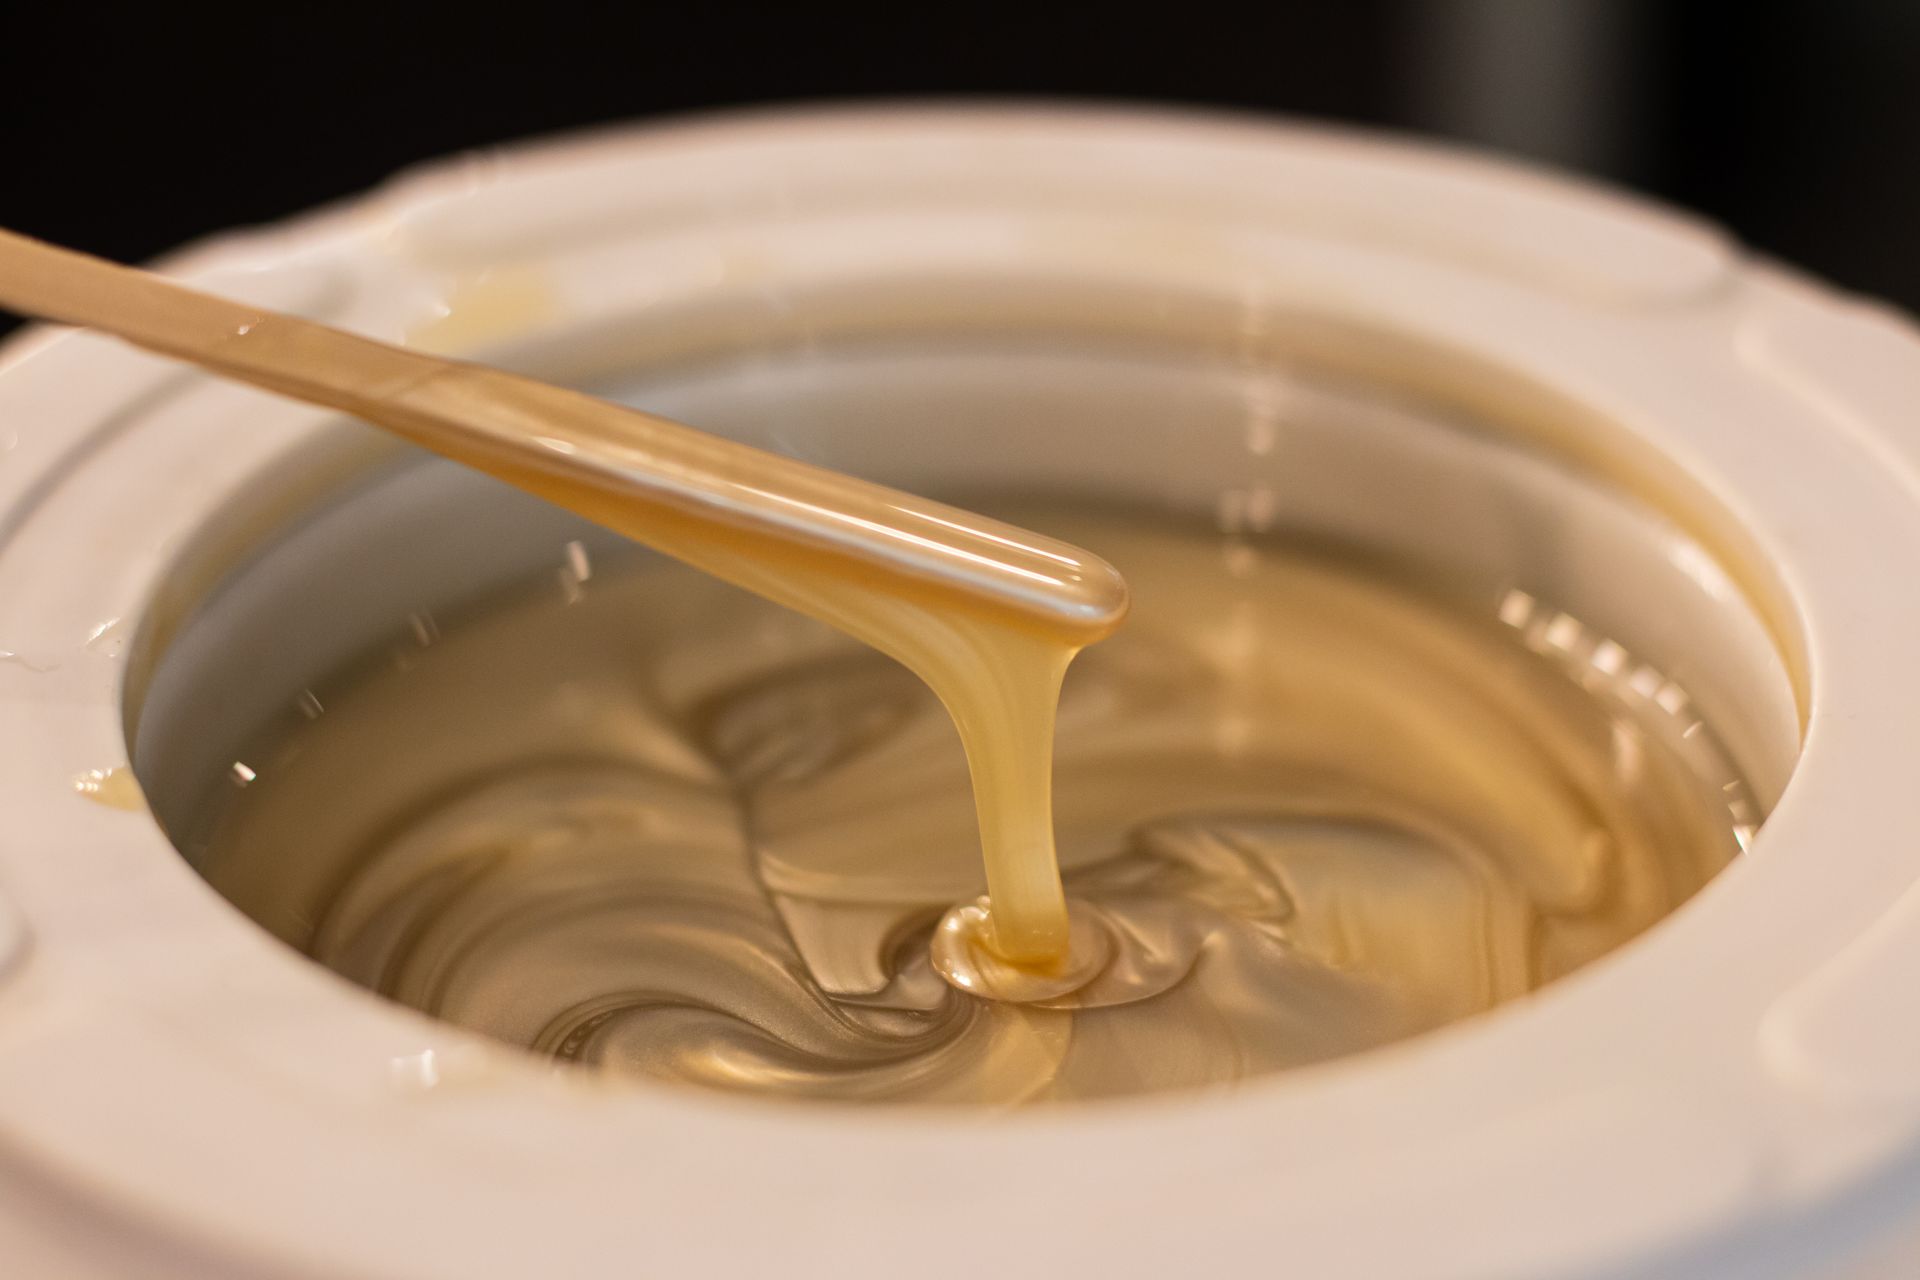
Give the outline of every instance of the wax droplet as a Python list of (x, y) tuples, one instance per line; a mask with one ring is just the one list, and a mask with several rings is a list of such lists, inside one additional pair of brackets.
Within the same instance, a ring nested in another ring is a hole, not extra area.
[(74, 791), (86, 798), (107, 807), (136, 812), (145, 807), (144, 795), (130, 767), (122, 765), (103, 769), (90, 769), (76, 776), (73, 782)]
[(59, 664), (38, 662), (10, 649), (0, 649), (0, 664), (15, 665), (35, 674), (45, 674), (56, 669)]
[(89, 652), (97, 653), (110, 658), (117, 658), (124, 651), (125, 643), (121, 618), (116, 616), (102, 621), (89, 631), (83, 643), (83, 648)]
[(584, 585), (592, 574), (592, 566), (585, 545), (576, 539), (567, 543), (565, 550), (565, 562), (558, 572), (559, 580), (564, 598), (568, 604), (575, 604), (584, 598)]
[(494, 267), (457, 282), (435, 314), (407, 335), (407, 346), (442, 354), (461, 353), (520, 334), (556, 317), (562, 305), (549, 278), (530, 267)]
[(418, 1053), (398, 1056), (390, 1060), (390, 1077), (397, 1087), (408, 1090), (423, 1090), (437, 1087), (440, 1082), (440, 1069), (439, 1056), (434, 1049), (427, 1049)]
[(389, 1060), (389, 1080), (398, 1091), (410, 1094), (428, 1093), (488, 1083), (497, 1077), (496, 1061), (482, 1050), (467, 1046), (457, 1046), (451, 1049), (428, 1048), (416, 1053), (397, 1056)]
[(1052, 965), (1021, 965), (1006, 959), (993, 950), (990, 900), (983, 897), (950, 910), (935, 929), (930, 948), (933, 967), (952, 987), (980, 997), (1017, 1003), (1034, 1003), (1056, 999), (1084, 987), (1103, 971), (1113, 955), (1112, 935), (1095, 908), (1079, 901), (1069, 901), (1069, 943), (1067, 956)]

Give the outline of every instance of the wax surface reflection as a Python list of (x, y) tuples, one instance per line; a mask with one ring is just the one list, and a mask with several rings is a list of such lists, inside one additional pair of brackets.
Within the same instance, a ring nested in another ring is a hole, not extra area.
[(257, 777), (231, 791), (196, 861), (213, 884), (284, 938), (350, 978), (406, 1004), (530, 1049), (616, 1073), (791, 1097), (1017, 1104), (1222, 1084), (1383, 1045), (1516, 998), (1615, 947), (1664, 915), (1735, 855), (1750, 821), (1742, 784), (1676, 684), (1519, 587), (1471, 608), (1332, 553), (1144, 514), (1059, 503), (987, 505), (990, 511), (1099, 552), (1133, 584), (1136, 612), (1126, 628), (1076, 659), (1060, 705), (1052, 803), (1074, 928), (1097, 942), (1088, 973), (1036, 986), (937, 936), (944, 912), (982, 892), (978, 825), (956, 728), (931, 692), (903, 668), (822, 626), (671, 562), (593, 563), (570, 547), (551, 575), (467, 619), (445, 619), (307, 694), (245, 754)]

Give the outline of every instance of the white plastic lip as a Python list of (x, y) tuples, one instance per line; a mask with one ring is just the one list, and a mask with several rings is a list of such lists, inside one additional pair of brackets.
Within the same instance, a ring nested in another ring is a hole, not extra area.
[[(974, 1271), (974, 1250), (929, 1251), (978, 1222), (1009, 1270), (1166, 1274), (1206, 1263), (1337, 1276), (1579, 1275), (1628, 1258), (1671, 1259), (1681, 1275), (1761, 1275), (1840, 1243), (1835, 1224), (1862, 1182), (1911, 1160), (1920, 1126), (1920, 1069), (1885, 1009), (1912, 985), (1920, 907), (1908, 765), (1920, 748), (1920, 683), (1908, 656), (1920, 625), (1920, 342), (1902, 320), (1737, 258), (1716, 234), (1630, 202), (1486, 162), (1312, 129), (1132, 113), (926, 109), (749, 118), (604, 136), (428, 171), (358, 205), (190, 254), (179, 265), (198, 281), (380, 334), (405, 333), (442, 306), (457, 277), (499, 262), (542, 260), (554, 315), (569, 318), (687, 296), (743, 270), (772, 283), (822, 265), (781, 247), (808, 223), (848, 268), (906, 253), (898, 228), (957, 265), (1041, 265), (1239, 291), (1252, 323), (1267, 305), (1312, 310), (1431, 340), (1543, 387), (1647, 445), (1715, 499), (1794, 605), (1811, 695), (1805, 758), (1751, 855), (1650, 936), (1531, 1001), (1379, 1054), (1239, 1090), (981, 1123), (980, 1117), (778, 1108), (648, 1089), (605, 1091), (560, 1078), (344, 986), (273, 944), (198, 881), (149, 822), (73, 798), (73, 773), (124, 759), (117, 662), (79, 643), (103, 619), (139, 615), (183, 538), (322, 416), (185, 376), (89, 336), (29, 337), (0, 371), (0, 544), (0, 647), (57, 660), (50, 672), (1, 663), (0, 884), (32, 936), (27, 958), (0, 980), (0, 1150), (97, 1205), (248, 1265), (392, 1276), (570, 1274), (635, 1263), (662, 1274), (809, 1267), (823, 1274)], [(1768, 1223), (1793, 1222), (1792, 1248), (1751, 1256)]]

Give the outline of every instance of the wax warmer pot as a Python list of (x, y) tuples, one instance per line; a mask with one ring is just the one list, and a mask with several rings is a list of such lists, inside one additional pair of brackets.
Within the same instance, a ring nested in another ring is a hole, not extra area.
[[(1390, 1049), (1213, 1093), (1005, 1114), (777, 1105), (567, 1074), (376, 999), (285, 950), (200, 882), (181, 853), (211, 787), (233, 784), (234, 744), (310, 679), (439, 611), (609, 540), (557, 511), (316, 411), (213, 382), (86, 335), (28, 334), (0, 373), (0, 940), (0, 1230), (28, 1274), (495, 1276), (600, 1272), (870, 1274), (1023, 1273), (1295, 1270), (1320, 1276), (1897, 1274), (1920, 1197), (1920, 1039), (1901, 999), (1920, 969), (1920, 869), (1904, 771), (1920, 744), (1919, 628), (1920, 341), (1902, 319), (1748, 260), (1710, 228), (1597, 191), (1468, 157), (1320, 130), (1146, 114), (922, 109), (755, 117), (604, 136), (440, 167), (338, 211), (193, 250), (170, 265), (203, 286), (385, 337), (482, 355), (885, 481), (943, 494), (1012, 481), (1212, 514), (1224, 527), (1326, 538), (1409, 563), (1668, 709), (1712, 724), (1750, 786), (1728, 799), (1747, 851), (1700, 895), (1641, 939), (1527, 1000)], [(149, 809), (89, 803), (74, 778), (130, 764)]]

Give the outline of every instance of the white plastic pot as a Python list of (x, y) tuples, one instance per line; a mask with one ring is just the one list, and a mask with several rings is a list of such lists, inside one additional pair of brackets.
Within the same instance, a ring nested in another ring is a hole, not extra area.
[[(1654, 650), (1690, 661), (1772, 812), (1744, 857), (1649, 935), (1529, 1000), (1390, 1049), (1216, 1093), (1001, 1116), (783, 1106), (566, 1075), (369, 996), (282, 948), (199, 880), (150, 815), (86, 802), (72, 779), (132, 759), (164, 819), (262, 698), (362, 645), (403, 601), (324, 566), (398, 545), (448, 599), (510, 575), (547, 514), (527, 504), (454, 538), (437, 516), (479, 501), (446, 471), (368, 488), (380, 447), (316, 411), (196, 376), (90, 335), (28, 333), (0, 364), (0, 1217), (0, 1270), (25, 1276), (1001, 1275), (1293, 1274), (1332, 1277), (1895, 1275), (1920, 1192), (1920, 821), (1912, 801), (1920, 725), (1920, 339), (1906, 320), (1745, 257), (1711, 228), (1607, 193), (1483, 160), (1371, 137), (1213, 118), (1058, 110), (964, 109), (754, 116), (593, 137), (436, 167), (337, 210), (193, 249), (165, 265), (201, 285), (375, 334), (500, 355), (544, 374), (606, 380), (638, 364), (691, 369), (663, 409), (727, 404), (723, 388), (778, 377), (750, 356), (937, 324), (945, 334), (1078, 327), (1108, 343), (1190, 343), (1220, 368), (1295, 358), (1475, 425), (1495, 455), (1546, 458), (1684, 531), (1687, 550), (1641, 578), (1608, 573), (1581, 539), (1611, 517), (1568, 500), (1558, 569)], [(1067, 466), (1041, 444), (975, 439), (931, 407), (890, 434), (838, 440), (820, 423), (785, 443), (903, 479)], [(1237, 463), (1204, 441), (1169, 463), (1116, 427), (1101, 482), (1207, 476)], [(326, 626), (275, 629), (274, 618), (321, 591)], [(1513, 533), (1461, 530), (1459, 555), (1510, 546)], [(1449, 453), (1450, 493), (1472, 495), (1478, 462)], [(1248, 447), (1281, 486), (1302, 464)]]

